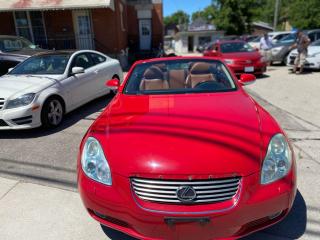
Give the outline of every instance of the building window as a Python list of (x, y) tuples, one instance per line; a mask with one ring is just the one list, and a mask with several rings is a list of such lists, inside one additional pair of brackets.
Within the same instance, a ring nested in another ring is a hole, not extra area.
[(47, 45), (47, 40), (42, 12), (38, 11), (26, 12), (21, 11), (17, 12), (14, 12), (15, 23), (16, 27), (16, 31), (17, 35), (24, 37), (33, 42), (33, 43), (42, 47), (46, 47)]
[(122, 31), (126, 31), (124, 24), (124, 13), (123, 15), (124, 8), (122, 3), (119, 3), (120, 13), (120, 17), (121, 27)]

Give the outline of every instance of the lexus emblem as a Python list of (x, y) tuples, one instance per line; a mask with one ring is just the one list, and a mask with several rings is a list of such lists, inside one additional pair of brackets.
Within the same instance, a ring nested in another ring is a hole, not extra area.
[(245, 60), (247, 61), (245, 62), (249, 64), (253, 62), (250, 60)]
[(182, 186), (178, 188), (176, 192), (177, 196), (178, 199), (182, 202), (188, 203), (189, 202), (193, 202), (196, 198), (197, 197), (196, 192), (193, 187), (189, 186)]

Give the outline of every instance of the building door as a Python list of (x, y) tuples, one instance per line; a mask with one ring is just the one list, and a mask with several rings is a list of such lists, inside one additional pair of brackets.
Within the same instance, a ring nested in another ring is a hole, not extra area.
[(193, 36), (189, 36), (188, 39), (188, 50), (189, 52), (193, 52), (194, 50), (194, 37)]
[(78, 49), (94, 49), (93, 33), (92, 29), (92, 25), (90, 11), (86, 10), (76, 10), (74, 11), (73, 12), (73, 19), (74, 23), (75, 35), (76, 45)]
[(151, 19), (141, 19), (143, 20), (139, 20), (139, 25), (140, 43), (140, 50), (150, 50), (151, 48), (151, 38), (152, 34)]

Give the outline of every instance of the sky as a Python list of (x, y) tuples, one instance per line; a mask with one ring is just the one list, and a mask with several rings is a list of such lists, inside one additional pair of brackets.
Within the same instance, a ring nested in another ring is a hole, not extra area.
[(211, 0), (163, 0), (164, 12), (164, 16), (166, 16), (170, 15), (178, 10), (182, 10), (186, 12), (190, 15), (194, 12), (200, 10), (204, 9), (206, 7), (210, 4), (211, 4)]

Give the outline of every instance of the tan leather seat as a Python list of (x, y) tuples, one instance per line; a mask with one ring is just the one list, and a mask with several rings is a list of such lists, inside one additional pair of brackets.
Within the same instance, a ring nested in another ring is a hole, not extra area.
[(169, 89), (169, 85), (167, 80), (164, 79), (164, 75), (160, 68), (155, 66), (152, 66), (146, 70), (144, 74), (139, 87), (141, 91), (150, 90), (160, 90)]
[(170, 70), (168, 74), (170, 88), (173, 89), (179, 89), (184, 88), (186, 87), (185, 83), (186, 83), (187, 72), (185, 70), (181, 69), (172, 69), (174, 70)]
[(216, 81), (214, 74), (212, 74), (210, 70), (211, 66), (211, 64), (203, 62), (200, 62), (193, 65), (188, 76), (186, 80), (186, 86), (192, 88), (193, 88), (198, 84), (203, 82), (212, 81)]

